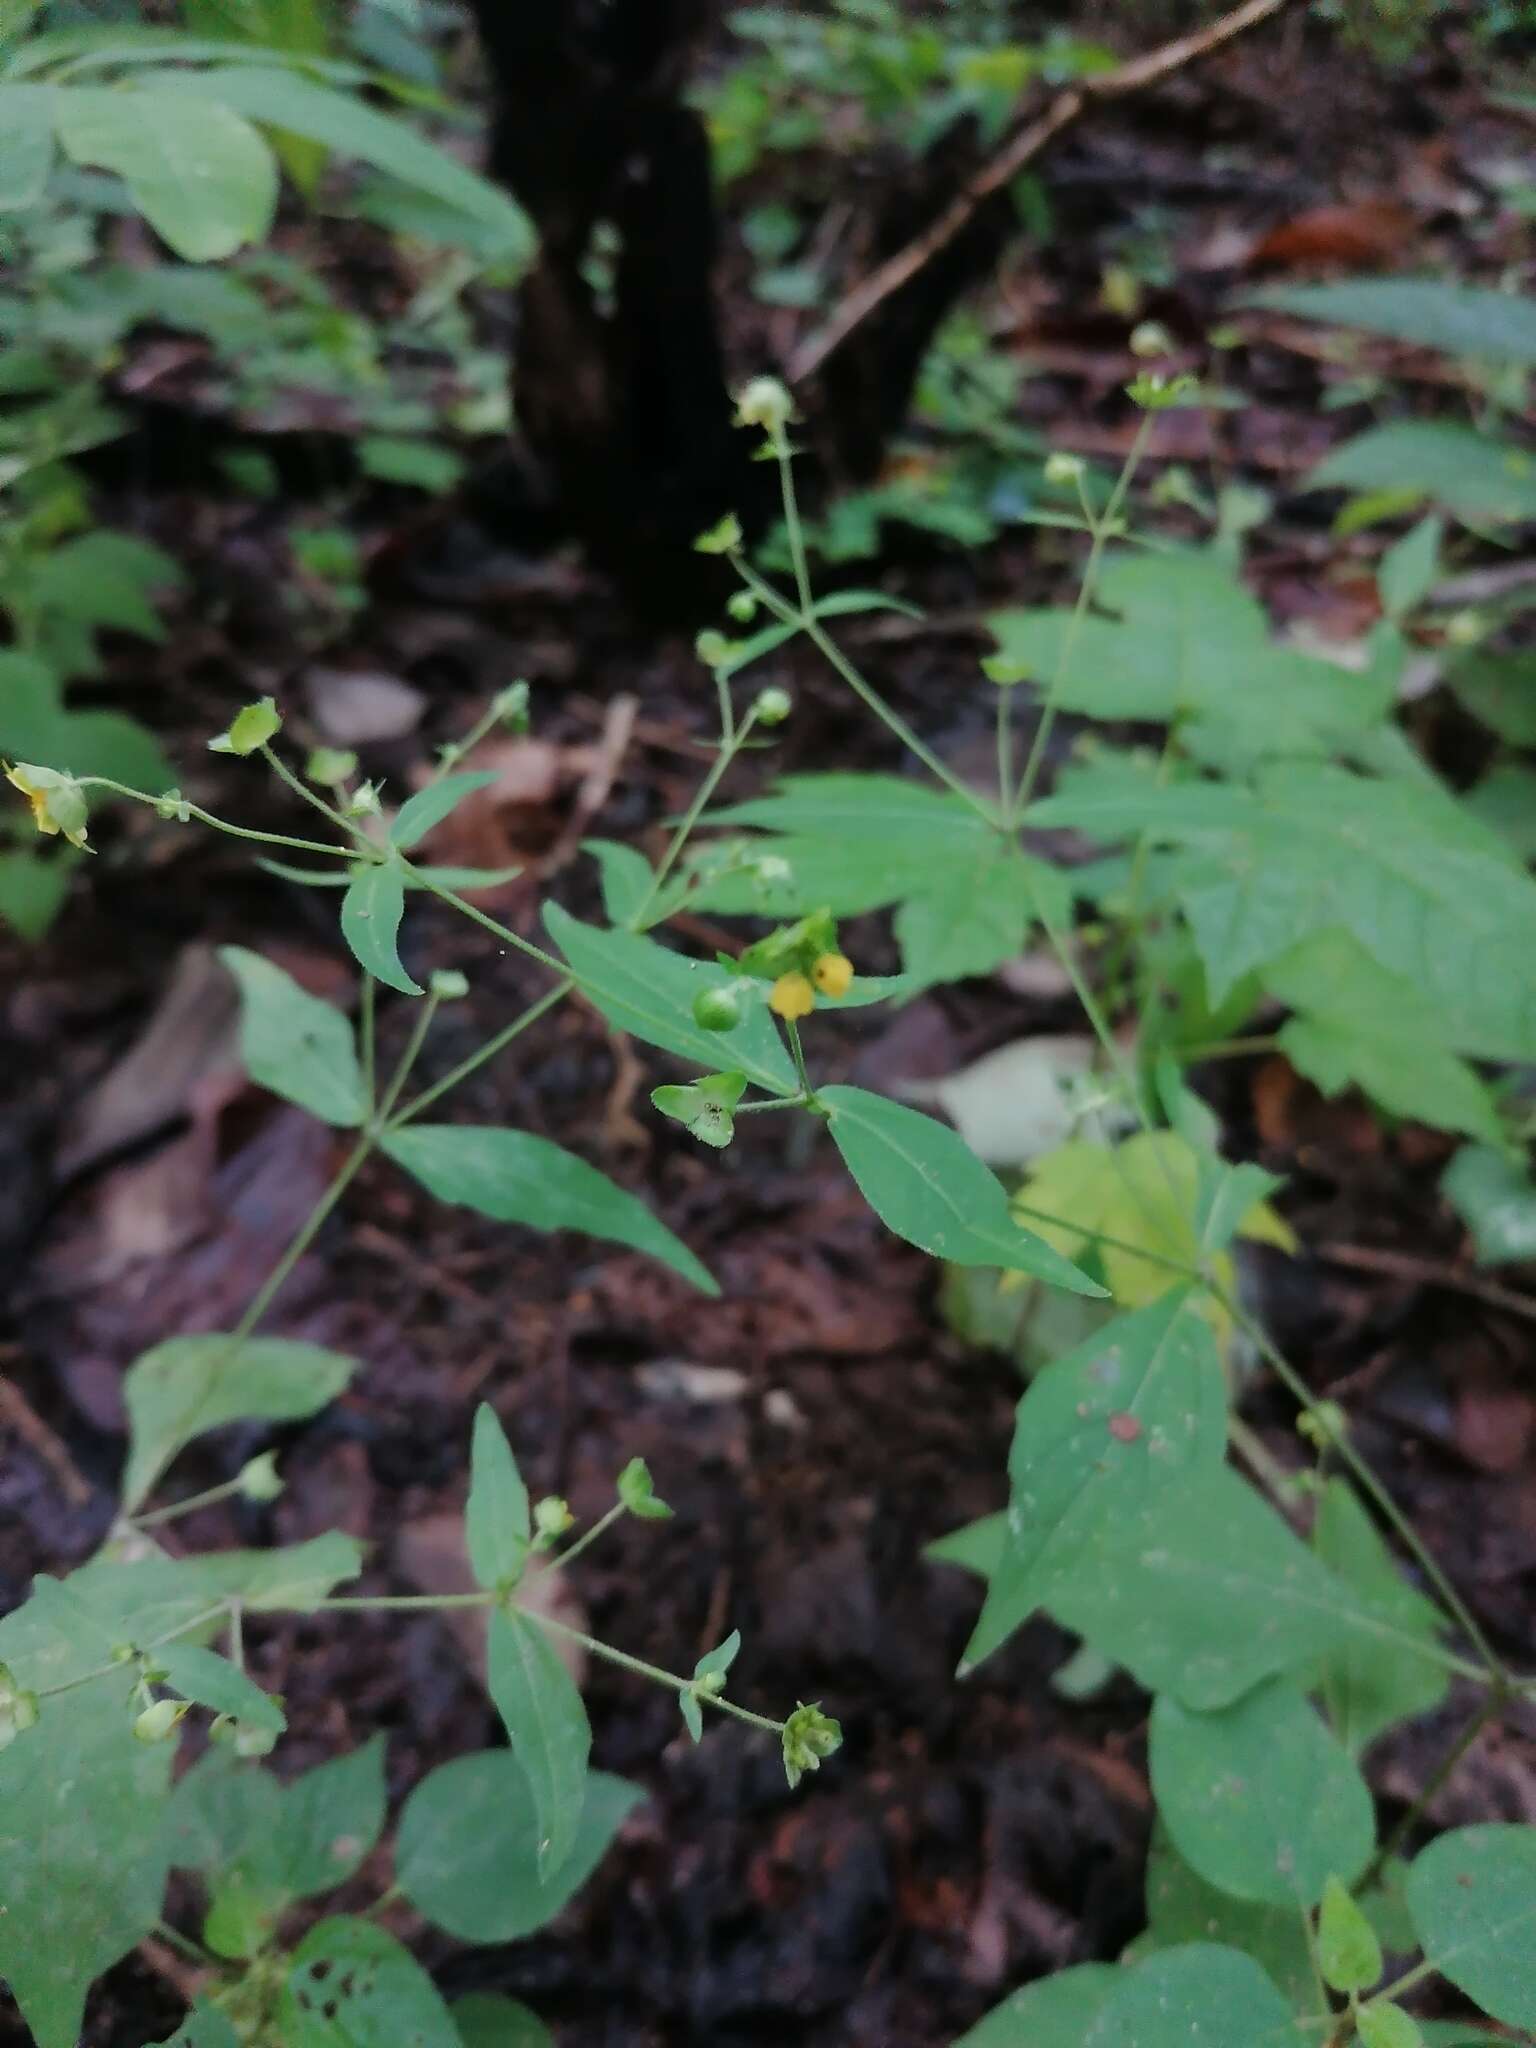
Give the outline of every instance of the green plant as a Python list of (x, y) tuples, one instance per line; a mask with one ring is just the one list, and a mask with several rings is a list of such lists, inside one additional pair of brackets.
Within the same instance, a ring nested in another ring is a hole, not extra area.
[[(0, 654), (0, 752), (46, 765), (101, 773), (156, 793), (172, 780), (163, 754), (145, 727), (117, 710), (70, 708), (66, 692), (102, 672), (94, 638), (100, 630), (162, 636), (151, 596), (180, 582), (177, 565), (142, 541), (95, 528), (86, 480), (70, 459), (126, 430), (126, 420), (102, 399), (131, 330), (148, 321), (205, 337), (221, 367), (231, 404), (258, 418), (294, 387), (345, 400), (363, 474), (441, 491), (458, 473), (453, 452), (421, 437), (438, 429), (444, 412), (429, 361), (448, 357), (460, 386), (448, 419), (461, 432), (483, 432), (505, 422), (501, 367), (473, 344), (461, 297), (477, 277), (514, 278), (531, 251), (531, 233), (517, 206), (406, 123), (367, 103), (373, 90), (443, 115), (450, 111), (404, 39), (370, 34), (371, 5), (352, 20), (353, 55), (335, 53), (331, 12), (307, 1), (237, 6), (188, 4), (183, 29), (142, 24), (51, 27), (47, 9), (22, 9), (19, 34), (0, 34), (0, 119), (8, 144), (0, 185), (0, 246), (7, 278), (0, 309), (0, 601), (11, 642)], [(368, 167), (347, 195), (352, 211), (426, 250), (419, 288), (389, 336), (296, 265), (258, 247), (274, 220), (281, 168), (309, 203), (336, 203), (332, 156)], [(30, 938), (46, 930), (67, 892), (73, 854), (43, 859), (21, 842), (0, 849), (0, 917)], [(355, 564), (339, 566), (314, 533), (295, 542), (331, 608), (345, 612), (355, 597)], [(130, 263), (115, 247), (117, 220), (137, 212), (156, 232), (172, 260)], [(372, 61), (376, 47), (416, 73), (406, 79)]]
[[(1019, 1405), (1008, 1510), (934, 1547), (987, 1582), (965, 1670), (1043, 1610), (1152, 1693), (1151, 1771), (1160, 1827), (1148, 1880), (1148, 1928), (1126, 1970), (1073, 1969), (1011, 1999), (968, 2037), (972, 2048), (1039, 2041), (1085, 2048), (1316, 2040), (1390, 2048), (1425, 2037), (1402, 2000), (1437, 1973), (1506, 2025), (1535, 2023), (1536, 1828), (1456, 1829), (1404, 1861), (1429, 1798), (1486, 1725), (1536, 1686), (1507, 1663), (1354, 1444), (1344, 1412), (1315, 1398), (1245, 1303), (1229, 1250), (1239, 1234), (1287, 1242), (1268, 1172), (1222, 1159), (1214, 1118), (1183, 1077), (1266, 1002), (1292, 1012), (1272, 1041), (1333, 1086), (1354, 1078), (1388, 1110), (1471, 1130), (1506, 1163), (1519, 1134), (1479, 1067), (1533, 1056), (1536, 887), (1513, 854), (1434, 780), (1389, 719), (1406, 618), (1428, 589), (1440, 536), (1417, 528), (1382, 565), (1388, 620), (1360, 677), (1272, 647), (1225, 554), (1149, 553), (1127, 522), (1144, 433), (1103, 505), (1081, 490), (1087, 557), (1076, 607), (998, 621), (996, 788), (976, 790), (937, 756), (844, 654), (829, 622), (888, 602), (866, 592), (815, 599), (795, 497), (786, 392), (758, 379), (739, 406), (780, 467), (791, 590), (754, 567), (729, 516), (700, 545), (733, 561), (758, 631), (704, 636), (721, 726), (714, 759), (655, 868), (633, 847), (594, 841), (608, 924), (544, 906), (547, 951), (472, 903), (479, 877), (421, 863), (416, 849), (485, 778), (462, 764), (498, 721), (527, 719), (526, 689), (507, 691), (391, 820), (345, 759), (289, 765), (274, 704), (248, 705), (214, 746), (264, 763), (322, 823), (324, 839), (262, 834), (97, 777), (13, 769), (40, 825), (83, 840), (97, 790), (335, 864), (282, 871), (341, 891), (340, 931), (363, 972), (360, 1033), (267, 962), (234, 950), (251, 1076), (355, 1137), (335, 1181), (232, 1333), (165, 1343), (132, 1369), (133, 1440), (116, 1549), (0, 1622), (11, 1743), (0, 1756), (0, 1791), (82, 1786), (69, 1838), (88, 1908), (64, 1964), (22, 1917), (0, 1922), (0, 1955), (46, 2048), (71, 2040), (88, 1978), (154, 1921), (165, 1860), (223, 1804), (230, 1761), (201, 1762), (168, 1799), (181, 1836), (150, 1826), (166, 1789), (168, 1736), (191, 1699), (251, 1751), (268, 1748), (279, 1712), (240, 1673), (244, 1615), (439, 1600), (333, 1593), (361, 1564), (348, 1540), (189, 1561), (145, 1555), (148, 1492), (190, 1434), (237, 1416), (313, 1413), (352, 1365), (256, 1334), (290, 1272), (367, 1157), (379, 1151), (441, 1198), (537, 1228), (576, 1227), (638, 1246), (707, 1290), (710, 1275), (639, 1203), (584, 1163), (525, 1133), (423, 1121), (428, 1110), (569, 993), (694, 1072), (652, 1100), (717, 1149), (755, 1112), (814, 1117), (887, 1228), (956, 1268), (1010, 1273), (1101, 1320), (1038, 1372)], [(1080, 1135), (1036, 1160), (1014, 1199), (953, 1128), (885, 1097), (816, 1078), (816, 1016), (991, 968), (1035, 930), (1057, 955), (1099, 1043), (1101, 1072), (1071, 1111)], [(535, 1828), (497, 1851), (555, 1891), (607, 1835), (581, 1833), (593, 1798), (615, 1826), (628, 1793), (589, 1778), (585, 1713), (546, 1640), (570, 1631), (517, 1605), (526, 1564), (565, 1530), (564, 1503), (531, 1505), (497, 1421), (476, 1422), (466, 1539), (491, 1630), (491, 1682), (513, 1749), (448, 1765), (416, 1794), (453, 1822), (475, 1772), (499, 1773)], [(290, 1955), (275, 1935), (287, 1899), (317, 1889), (290, 1832), (232, 1823), (195, 1865), (213, 1873), (205, 1944), (237, 1966), (182, 2039), (371, 2041), (373, 2019), (350, 2010), (322, 2037), (306, 2016), (329, 1972), (408, 2007), (429, 2040), (454, 2038), (427, 1979), (367, 1920), (325, 1921)], [(711, 813), (730, 766), (792, 707), (774, 685), (737, 707), (735, 678), (801, 635), (938, 784), (835, 772)], [(409, 1074), (439, 1007), (463, 992), (462, 976), (413, 977), (406, 911), (427, 892), (548, 972), (547, 990), (438, 1082), (409, 1097)], [(1381, 1841), (1362, 1758), (1385, 1728), (1440, 1706), (1454, 1678), (1476, 1694), (1468, 1724), (1397, 1826)], [(723, 1696), (734, 1637), (681, 1678), (584, 1638), (586, 1648), (677, 1691), (691, 1730), (709, 1705), (776, 1734), (792, 1782), (833, 1752), (839, 1731), (812, 1707), (771, 1722)], [(1234, 1332), (1294, 1396), (1316, 1470), (1285, 1474), (1236, 1415), (1221, 1345)], [(1064, 710), (1166, 726), (1156, 759), (1103, 747), (1038, 797), (1051, 728)], [(412, 1801), (396, 1838), (397, 1883), (449, 1930), (484, 1939), (457, 1849), (421, 1876)], [(680, 908), (781, 921), (734, 954), (693, 961), (652, 936)], [(904, 972), (882, 979), (854, 973), (836, 919), (892, 906)], [(420, 1006), (395, 1070), (375, 1071), (377, 988)], [(1068, 825), (1109, 848), (1089, 867), (1066, 868), (1022, 843), (1041, 824)], [(11, 1835), (3, 1881), (39, 1917), (53, 1900), (23, 1828)], [(619, 1514), (663, 1515), (643, 1468), (627, 1468), (610, 1512), (553, 1561), (557, 1569)], [(1021, 765), (1011, 721), (1025, 677), (1041, 678), (1035, 735)], [(248, 1796), (301, 1813), (330, 1793), (304, 1779)], [(1382, 1050), (1361, 1019), (1389, 1002), (1413, 1018)], [(333, 1764), (375, 1831), (369, 1764)], [(1131, 388), (1150, 414), (1191, 394), (1151, 374)], [(102, 1843), (96, 1815), (131, 1808), (139, 1822)], [(1111, 1025), (1125, 1012), (1140, 1024), (1129, 1051)]]

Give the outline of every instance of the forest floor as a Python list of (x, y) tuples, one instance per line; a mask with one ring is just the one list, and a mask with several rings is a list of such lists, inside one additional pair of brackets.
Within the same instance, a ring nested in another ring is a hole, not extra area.
[[(1142, 1694), (1123, 1676), (1084, 1702), (1052, 1687), (1072, 1644), (1038, 1621), (966, 1684), (953, 1674), (979, 1600), (974, 1580), (922, 1559), (928, 1541), (1002, 1504), (1017, 1373), (1009, 1359), (961, 1342), (941, 1314), (939, 1268), (881, 1230), (826, 1144), (755, 1119), (728, 1154), (704, 1153), (646, 1103), (667, 1064), (569, 1002), (464, 1088), (454, 1113), (547, 1134), (638, 1190), (721, 1280), (716, 1302), (634, 1254), (510, 1228), (434, 1204), (381, 1160), (364, 1172), (280, 1299), (267, 1328), (350, 1352), (363, 1366), (347, 1396), (279, 1441), (288, 1492), (271, 1508), (217, 1506), (175, 1526), (190, 1549), (348, 1531), (372, 1545), (364, 1591), (450, 1585), (474, 1406), (495, 1404), (533, 1488), (599, 1513), (626, 1458), (644, 1455), (676, 1520), (622, 1523), (578, 1572), (588, 1626), (620, 1647), (681, 1670), (732, 1626), (745, 1638), (732, 1689), (768, 1713), (817, 1699), (844, 1724), (845, 1750), (792, 1797), (771, 1749), (729, 1723), (689, 1744), (671, 1698), (600, 1666), (588, 1677), (596, 1760), (649, 1794), (594, 1879), (552, 1929), (506, 1950), (458, 1950), (391, 1909), (449, 1993), (496, 1987), (524, 1998), (580, 2048), (941, 2048), (1012, 1986), (1063, 1964), (1113, 1956), (1143, 1926), (1142, 1867), (1150, 1823)], [(337, 1135), (243, 1083), (217, 945), (263, 949), (322, 994), (348, 990), (329, 899), (260, 874), (240, 852), (146, 817), (123, 818), (45, 943), (3, 955), (0, 1258), (14, 1277), (0, 1358), (18, 1393), (0, 1413), (0, 1606), (88, 1556), (108, 1528), (123, 1451), (122, 1371), (161, 1337), (232, 1323), (338, 1163)], [(502, 778), (450, 857), (526, 865), (491, 907), (529, 935), (544, 893), (590, 915), (598, 900), (585, 835), (656, 845), (698, 780), (714, 710), (687, 637), (644, 635), (571, 557), (483, 552), (445, 594), (380, 593), (323, 649), (292, 634), (281, 513), (220, 488), (165, 402), (101, 477), (111, 518), (172, 548), (190, 572), (163, 648), (114, 647), (111, 701), (152, 719), (201, 802), (259, 823), (288, 817), (255, 773), (202, 751), (236, 704), (273, 689), (300, 731), (360, 745), (366, 770), (401, 790), (512, 676), (535, 682), (535, 737), (498, 744)], [(1245, 1277), (1268, 1324), (1407, 1506), (1497, 1645), (1529, 1658), (1536, 1640), (1536, 1298), (1491, 1295), (1435, 1185), (1452, 1141), (1319, 1096), (1263, 1055), (1210, 1067), (1199, 1082), (1224, 1120), (1226, 1150), (1278, 1172), (1299, 1253), (1255, 1252)], [(1090, 308), (1102, 260), (1150, 192), (1172, 267), (1145, 312), (1200, 335), (1267, 234), (1286, 276), (1413, 256), (1478, 274), (1498, 256), (1476, 167), (1495, 116), (1451, 73), (1386, 86), (1364, 65), (1312, 71), (1279, 102), (1254, 56), (1086, 129), (1048, 172), (1061, 220), (1043, 265), (1010, 270), (1028, 420), (1056, 444), (1114, 459), (1127, 440), (1125, 322)], [(1241, 407), (1170, 415), (1148, 474), (1175, 459), (1263, 484), (1281, 507), (1252, 543), (1251, 576), (1279, 622), (1345, 638), (1370, 624), (1373, 583), (1350, 546), (1287, 487), (1363, 415), (1318, 406), (1337, 369), (1298, 323), (1248, 314), (1230, 372)], [(468, 1645), (441, 1616), (274, 1617), (249, 1636), (254, 1675), (288, 1702), (282, 1767), (301, 1769), (385, 1729), (396, 1800), (438, 1761), (500, 1739)], [(987, 607), (1068, 588), (1070, 555), (1018, 530), (973, 554), (911, 538), (887, 552), (880, 581), (930, 610), (934, 627), (862, 629), (861, 659), (949, 761), (983, 772), (991, 739), (974, 677)], [(1072, 1028), (1071, 1000), (1013, 974), (837, 1021), (822, 1037), (824, 1068), (879, 1088), (944, 1074), (1011, 1038)], [(540, 991), (539, 969), (431, 906), (412, 913), (410, 965), (464, 968), (473, 994), (445, 1011), (421, 1070), (431, 1080)], [(774, 753), (743, 767), (734, 794), (784, 769), (898, 765), (813, 655), (789, 654), (761, 674), (792, 689), (797, 709)], [(1533, 1727), (1481, 1741), (1435, 1819), (1536, 1819)], [(175, 1989), (138, 1957), (115, 1969), (93, 2002), (89, 2042), (130, 2048), (174, 2029)], [(1440, 1719), (1384, 1746), (1373, 1771), (1387, 1807), (1405, 1805), (1462, 1707), (1453, 1696)], [(1256, 1375), (1244, 1413), (1281, 1464), (1303, 1462), (1287, 1397)], [(400, 549), (409, 500), (380, 486), (352, 515), (366, 557)], [(1365, 342), (1354, 357), (1437, 405), (1443, 360)], [(226, 1478), (261, 1437), (236, 1430), (189, 1452), (178, 1472), (189, 1489)], [(892, 964), (875, 922), (853, 934), (861, 968)], [(745, 309), (737, 339), (746, 372), (765, 316)], [(383, 1011), (385, 1056), (404, 1036), (403, 1005)], [(699, 918), (684, 933), (706, 950), (731, 936)]]

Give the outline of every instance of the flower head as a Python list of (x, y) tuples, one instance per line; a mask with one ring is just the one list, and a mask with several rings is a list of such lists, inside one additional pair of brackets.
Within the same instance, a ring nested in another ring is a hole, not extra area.
[(841, 998), (847, 994), (854, 978), (853, 963), (841, 952), (825, 952), (816, 959), (811, 969), (811, 979), (819, 993), (834, 999)]
[(37, 831), (48, 836), (62, 835), (70, 844), (88, 851), (87, 833), (88, 815), (85, 797), (74, 777), (36, 764), (17, 763), (5, 765), (5, 778), (28, 799)]
[(785, 1021), (793, 1022), (810, 1014), (815, 1008), (815, 995), (811, 982), (803, 972), (791, 971), (780, 976), (773, 984), (769, 997), (769, 1008)]

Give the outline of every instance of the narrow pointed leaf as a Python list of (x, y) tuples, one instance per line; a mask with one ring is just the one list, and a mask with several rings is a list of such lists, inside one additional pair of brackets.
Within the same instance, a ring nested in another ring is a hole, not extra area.
[(398, 954), (398, 935), (404, 912), (405, 887), (402, 872), (393, 861), (371, 864), (350, 881), (341, 906), (341, 926), (344, 938), (358, 963), (379, 981), (407, 995), (422, 995), (422, 989), (404, 970)]
[(636, 1198), (592, 1166), (549, 1141), (529, 1133), (469, 1126), (410, 1124), (383, 1140), (384, 1151), (441, 1200), (461, 1204), (501, 1221), (527, 1224), (543, 1230), (572, 1229), (632, 1247), (665, 1263), (703, 1293), (718, 1294), (718, 1286), (694, 1254)]
[(572, 1856), (585, 1807), (591, 1733), (579, 1690), (537, 1624), (519, 1612), (494, 1611), (489, 1626), (489, 1690), (506, 1727), (517, 1760), (526, 1775), (536, 1818), (535, 1863), (541, 1882), (551, 1878)]
[(998, 1266), (1027, 1272), (1044, 1282), (1084, 1295), (1101, 1296), (1106, 1290), (1011, 1216), (1002, 1186), (952, 1129), (915, 1110), (857, 1088), (835, 1086), (821, 1090), (819, 1099), (830, 1112), (832, 1135), (854, 1179), (878, 1216), (895, 1234), (939, 1257), (961, 1265)]
[(481, 1403), (475, 1416), (472, 1445), (471, 1485), (466, 1509), (465, 1534), (471, 1566), (478, 1584), (488, 1590), (515, 1583), (526, 1562), (531, 1525), (528, 1495), (502, 1424), (489, 1403)]

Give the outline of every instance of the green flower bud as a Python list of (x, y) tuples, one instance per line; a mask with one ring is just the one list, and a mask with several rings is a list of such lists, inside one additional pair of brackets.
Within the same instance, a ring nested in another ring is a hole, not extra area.
[(271, 1753), (276, 1744), (277, 1734), (268, 1728), (254, 1726), (236, 1721), (233, 1744), (236, 1755), (245, 1759), (261, 1758)]
[(741, 590), (734, 593), (728, 601), (726, 609), (730, 617), (738, 623), (746, 624), (753, 621), (758, 611), (758, 599), (751, 590)]
[(429, 993), (439, 1000), (458, 1000), (468, 996), (469, 984), (467, 977), (458, 970), (440, 969), (433, 972), (429, 981)]
[(174, 789), (164, 793), (156, 799), (155, 808), (157, 816), (163, 821), (186, 823), (190, 821), (191, 814), (189, 804), (179, 790)]
[(379, 793), (373, 781), (364, 781), (342, 807), (342, 814), (351, 820), (380, 815), (382, 807)]
[(1344, 1439), (1348, 1430), (1348, 1418), (1342, 1407), (1333, 1401), (1323, 1401), (1306, 1410), (1298, 1417), (1296, 1427), (1299, 1434), (1319, 1448)]
[(771, 433), (783, 430), (793, 416), (793, 403), (789, 391), (779, 379), (769, 376), (760, 376), (751, 380), (738, 396), (735, 420), (738, 426), (758, 426)]
[(501, 723), (518, 736), (526, 734), (530, 727), (530, 685), (525, 679), (519, 679), (502, 690), (495, 700), (495, 712)]
[(836, 1752), (842, 1741), (840, 1724), (822, 1712), (819, 1706), (798, 1703), (795, 1711), (786, 1721), (782, 1736), (783, 1761), (789, 1786), (793, 1790), (806, 1772), (819, 1770), (822, 1760)]
[(1125, 390), (1136, 405), (1147, 411), (1163, 411), (1199, 402), (1199, 387), (1196, 379), (1186, 373), (1170, 379), (1161, 372), (1142, 372)]
[(139, 1713), (132, 1726), (135, 1739), (147, 1744), (157, 1743), (170, 1737), (190, 1709), (191, 1702), (167, 1698), (154, 1702)]
[(241, 1494), (248, 1500), (259, 1503), (271, 1502), (280, 1497), (284, 1490), (284, 1482), (278, 1472), (275, 1453), (268, 1451), (249, 1460), (241, 1470), (237, 1481)]
[(357, 755), (349, 750), (321, 746), (311, 753), (305, 767), (306, 778), (321, 786), (334, 787), (349, 781), (359, 768)]
[(757, 724), (771, 727), (779, 725), (789, 716), (793, 706), (793, 700), (787, 691), (778, 687), (769, 687), (762, 690), (755, 701), (753, 708)]
[(617, 1483), (618, 1497), (627, 1511), (643, 1519), (666, 1519), (672, 1517), (673, 1509), (654, 1495), (651, 1475), (644, 1459), (636, 1457), (629, 1462), (619, 1476)]
[(46, 836), (62, 836), (72, 845), (88, 851), (87, 835), (88, 813), (85, 797), (72, 775), (34, 764), (19, 763), (5, 766), (5, 778), (26, 797), (30, 805), (36, 830)]
[(722, 1032), (734, 1029), (742, 1020), (742, 1007), (740, 995), (736, 990), (728, 987), (713, 987), (701, 990), (695, 997), (692, 1008), (693, 1020), (703, 1029), (714, 1032)]
[(1082, 457), (1065, 451), (1055, 451), (1047, 459), (1044, 466), (1044, 477), (1048, 483), (1057, 486), (1072, 485), (1084, 476), (1086, 467)]
[(695, 641), (695, 654), (704, 665), (713, 669), (722, 665), (731, 655), (733, 644), (727, 636), (715, 629), (706, 629), (698, 634)]
[(559, 1497), (546, 1497), (535, 1504), (533, 1512), (534, 1525), (539, 1537), (551, 1542), (573, 1527), (575, 1519), (567, 1501)]
[(208, 743), (211, 751), (248, 756), (270, 741), (281, 729), (283, 721), (272, 697), (268, 696), (243, 708), (236, 716), (226, 732)]
[(744, 539), (743, 530), (735, 513), (729, 512), (714, 526), (699, 535), (693, 544), (696, 551), (710, 555), (725, 555), (741, 547)]
[(1132, 353), (1141, 358), (1147, 358), (1174, 353), (1176, 346), (1174, 338), (1163, 323), (1153, 320), (1144, 320), (1137, 325), (1130, 336), (1130, 348)]

